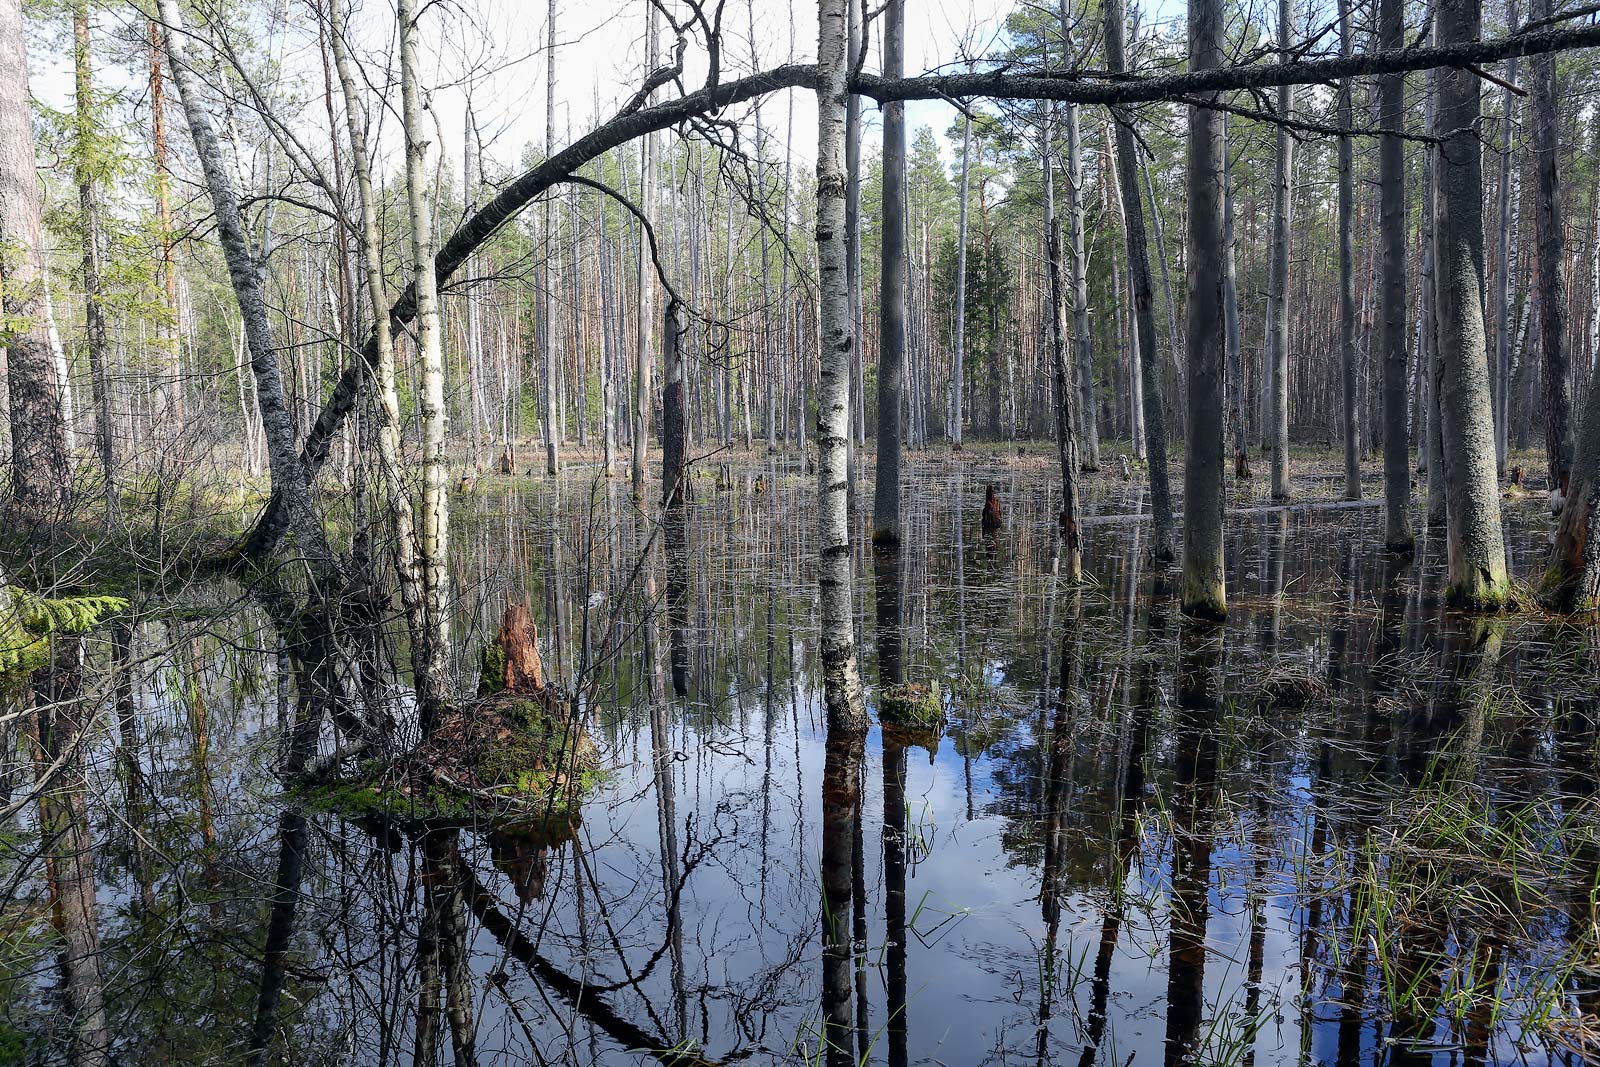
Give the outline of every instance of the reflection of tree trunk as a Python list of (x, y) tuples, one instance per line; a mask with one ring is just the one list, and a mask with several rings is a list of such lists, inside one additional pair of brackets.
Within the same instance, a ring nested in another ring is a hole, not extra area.
[(827, 738), (822, 787), (822, 1006), (825, 1061), (830, 1067), (847, 1067), (855, 1062), (853, 1034), (855, 1023), (852, 1001), (850, 911), (853, 892), (853, 839), (861, 814), (860, 768), (865, 738), (863, 731), (831, 730)]
[(681, 699), (687, 697), (690, 659), (688, 632), (688, 607), (687, 600), (689, 561), (688, 557), (689, 547), (686, 518), (681, 509), (671, 507), (663, 518), (666, 560), (666, 606), (668, 618), (670, 671), (674, 694)]
[(144, 771), (138, 727), (132, 648), (133, 630), (128, 624), (117, 622), (110, 627), (115, 665), (114, 699), (120, 741), (119, 760), (122, 768), (126, 815), (131, 836), (132, 872), (140, 891), (140, 902), (147, 915), (155, 907), (154, 868), (145, 834), (146, 821), (150, 806), (149, 786)]
[[(906, 805), (905, 796), (906, 750), (894, 728), (883, 728), (883, 837), (887, 955), (887, 1026), (890, 1067), (903, 1067), (908, 1062), (906, 904)], [(897, 550), (875, 552), (877, 643), (881, 687), (886, 688), (904, 683), (903, 647), (903, 575)]]
[(678, 887), (680, 883), (678, 842), (676, 831), (675, 783), (672, 774), (674, 763), (669, 733), (668, 702), (657, 698), (650, 703), (650, 716), (652, 760), (658, 805), (658, 841), (662, 878), (663, 899), (668, 909), (665, 917), (672, 969), (672, 985), (677, 1012), (678, 1040), (688, 1037), (684, 979), (684, 957)]
[(1075, 640), (1080, 634), (1081, 592), (1074, 589), (1066, 627), (1062, 628), (1058, 683), (1053, 720), (1048, 735), (1048, 761), (1044, 776), (1040, 818), (1044, 850), (1040, 898), (1046, 936), (1042, 965), (1038, 1039), (1035, 1057), (1041, 1065), (1049, 1062), (1048, 1038), (1058, 974), (1057, 958), (1061, 908), (1060, 903), (1066, 868), (1066, 817), (1072, 794), (1073, 750), (1077, 729), (1076, 669)]
[(301, 892), (305, 851), (307, 846), (308, 822), (299, 807), (288, 807), (281, 813), (279, 823), (280, 851), (262, 957), (263, 967), (254, 1019), (249, 1036), (247, 1064), (256, 1067), (267, 1062), (278, 1021), (278, 1015), (286, 978), (285, 964), (293, 934), (297, 908)]
[(95, 708), (82, 695), (82, 639), (61, 635), (52, 650), (52, 662), (34, 675), (40, 775), (59, 761), (62, 765), (54, 781), (43, 785), (38, 798), (39, 827), (51, 880), (53, 921), (61, 941), (62, 988), (65, 1011), (72, 1027), (69, 1061), (75, 1067), (98, 1067), (108, 1062), (110, 1038), (103, 999), (104, 982), (95, 895), (94, 854), (87, 805), (84, 751)]
[[(461, 884), (453, 860), (459, 849), (456, 830), (427, 833), (423, 838), (423, 881), (426, 915), (424, 923), (431, 936), (431, 958), (423, 961), (433, 967), (433, 998), (437, 999), (438, 978), (441, 972), (445, 991), (445, 1013), (449, 1024), (456, 1067), (471, 1067), (476, 1061), (475, 1050), (476, 1024), (474, 1017)], [(419, 1009), (418, 1062), (431, 1065), (435, 1062), (432, 1057), (422, 1060), (422, 1013)]]
[(1204, 1009), (1204, 982), (1211, 860), (1210, 816), (1217, 773), (1217, 719), (1221, 708), (1219, 671), (1222, 647), (1222, 636), (1185, 627), (1178, 685), (1179, 717), (1176, 730), (1173, 814), (1172, 901), (1169, 937), (1168, 1002), (1164, 1061), (1169, 1065), (1193, 1062)]
[(418, 932), (415, 957), (417, 971), (419, 975), (414, 1030), (413, 1060), (415, 1067), (436, 1067), (438, 1059), (438, 1026), (442, 988), (437, 915), (430, 903), (425, 902)]

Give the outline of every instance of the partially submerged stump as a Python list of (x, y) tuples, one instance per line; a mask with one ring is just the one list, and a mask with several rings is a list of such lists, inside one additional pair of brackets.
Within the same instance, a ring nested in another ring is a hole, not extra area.
[(427, 821), (495, 818), (513, 822), (541, 821), (550, 816), (571, 820), (600, 773), (599, 750), (573, 713), (571, 702), (558, 686), (546, 682), (536, 644), (536, 631), (526, 606), (512, 605), (504, 613), (498, 637), (484, 649), (478, 697), (446, 711), (429, 737), (395, 764), (369, 765), (358, 779), (333, 786), (326, 795), (332, 807)]
[(909, 682), (885, 687), (880, 694), (879, 709), (880, 720), (886, 725), (922, 729), (942, 727), (945, 717), (942, 695), (939, 685)]
[(993, 534), (998, 532), (1004, 527), (1004, 520), (1002, 508), (994, 487), (991, 483), (986, 488), (986, 492), (981, 519), (981, 528), (984, 534)]

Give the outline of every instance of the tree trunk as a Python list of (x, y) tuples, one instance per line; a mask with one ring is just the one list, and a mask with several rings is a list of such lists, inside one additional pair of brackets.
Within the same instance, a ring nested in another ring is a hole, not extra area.
[(854, 341), (846, 265), (844, 139), (847, 95), (846, 30), (848, 0), (819, 0), (818, 89), (817, 224), (816, 230), (821, 322), (819, 405), (818, 427), (820, 644), (829, 730), (856, 733), (868, 727), (854, 639), (850, 533), (846, 471), (849, 425), (849, 379)]
[[(1248, 433), (1246, 423), (1245, 384), (1236, 269), (1231, 157), (1225, 139), (1224, 212), (1224, 312), (1229, 394), (1229, 420), (1232, 435), (1235, 478), (1242, 480), (1250, 478)], [(1224, 132), (1226, 139), (1226, 118)]]
[[(1167, 440), (1162, 405), (1161, 374), (1157, 355), (1153, 297), (1135, 142), (1129, 114), (1113, 112), (1116, 123), (1116, 164), (1123, 203), (1128, 265), (1134, 296), (1145, 443), (1150, 479), (1152, 514), (1151, 554), (1156, 562), (1170, 562), (1174, 557), (1172, 512), (1167, 461)], [(1125, 44), (1125, 14), (1122, 0), (1107, 0), (1104, 7), (1106, 64), (1111, 75), (1126, 74)]]
[[(1187, 353), (1189, 434), (1185, 467), (1184, 543), (1181, 608), (1190, 616), (1218, 620), (1226, 618), (1223, 528), (1225, 500), (1224, 387), (1226, 346), (1223, 315), (1225, 126), (1223, 112), (1191, 104), (1188, 109), (1188, 218)], [(1223, 0), (1191, 0), (1188, 18), (1189, 70), (1196, 71), (1221, 67), (1223, 59)]]
[(182, 431), (186, 416), (179, 344), (177, 288), (166, 142), (166, 117), (159, 28), (154, 20), (148, 23), (149, 84), (155, 193), (158, 221), (161, 233), (161, 256), (160, 265), (166, 317), (158, 322), (157, 335), (162, 345), (163, 385), (168, 411), (174, 421), (174, 431)]
[(432, 249), (433, 227), (421, 87), (416, 0), (398, 0), (403, 128), (405, 139), (410, 262), (417, 299), (417, 347), (422, 376), (419, 404), (422, 441), (422, 491), (417, 545), (427, 622), (425, 643), (427, 671), (416, 679), (424, 737), (437, 722), (448, 697), (450, 645), (448, 542), (448, 490), (445, 455), (446, 421), (440, 312)]
[(687, 446), (688, 442), (685, 369), (683, 346), (686, 328), (681, 307), (675, 301), (668, 304), (664, 327), (664, 344), (665, 368), (663, 384), (662, 439), (663, 463), (663, 507), (677, 508), (688, 496)]
[[(375, 380), (379, 469), (393, 542), (393, 560), (411, 641), (411, 659), (420, 707), (426, 704), (424, 689), (431, 689), (427, 610), (422, 580), (417, 567), (417, 547), (412, 504), (401, 465), (401, 422), (392, 339), (387, 329), (376, 329), (377, 353)], [(327, 6), (329, 40), (344, 101), (360, 212), (359, 247), (363, 258), (369, 300), (375, 323), (383, 323), (389, 304), (383, 290), (384, 270), (376, 199), (372, 185), (366, 121), (361, 110), (354, 67), (346, 45), (342, 0), (330, 0)]]
[[(294, 422), (286, 401), (264, 293), (263, 263), (249, 244), (224, 152), (187, 58), (186, 33), (178, 0), (157, 0), (173, 80), (177, 85), (216, 218), (216, 232), (227, 264), (249, 352), (274, 495), (282, 500), (277, 514), (311, 560), (324, 584), (337, 584), (332, 553), (313, 506), (310, 474), (295, 446)], [(270, 548), (277, 531), (270, 536), (253, 537), (250, 549)]]
[[(1273, 500), (1283, 502), (1290, 499), (1288, 444), (1288, 313), (1295, 140), (1287, 126), (1279, 125), (1277, 131), (1277, 149), (1274, 184), (1274, 223), (1271, 266), (1267, 356), (1271, 363), (1269, 409), (1271, 448), (1271, 491)], [(1295, 31), (1294, 0), (1279, 0), (1279, 63), (1290, 63)], [(1280, 115), (1293, 119), (1294, 88), (1284, 85), (1277, 88), (1277, 110)]]
[[(646, 468), (653, 362), (651, 343), (655, 283), (646, 236), (641, 226), (637, 246), (638, 307), (636, 313), (634, 409), (632, 413), (632, 493), (636, 501), (645, 501)], [(647, 133), (641, 145), (641, 191), (639, 207), (648, 221), (652, 218), (655, 183), (655, 137)], [(648, 16), (646, 68), (653, 72), (658, 60), (658, 12), (652, 3)]]
[(970, 114), (964, 113), (957, 246), (957, 270), (955, 304), (955, 331), (951, 373), (952, 377), (951, 429), (950, 434), (953, 447), (959, 450), (962, 445), (962, 435), (964, 404), (966, 292), (967, 278), (968, 212), (970, 157)]
[[(1444, 134), (1437, 165), (1438, 314), (1441, 370), (1439, 394), (1447, 507), (1448, 600), (1473, 609), (1495, 609), (1506, 603), (1509, 592), (1495, 465), (1495, 449), (1483, 316), (1483, 245), (1481, 155), (1475, 132), (1481, 118), (1481, 82), (1471, 70), (1447, 68), (1441, 72), (1438, 122)], [(1481, 29), (1481, 0), (1442, 0), (1435, 12), (1442, 47), (1477, 40)]]
[[(1540, 340), (1547, 472), (1552, 493), (1566, 496), (1572, 455), (1570, 418), (1571, 396), (1567, 342), (1567, 267), (1563, 245), (1564, 210), (1558, 174), (1559, 134), (1556, 100), (1555, 57), (1547, 54), (1533, 58), (1532, 106), (1534, 121), (1536, 186), (1535, 207), (1535, 237), (1538, 259), (1537, 281), (1541, 300)], [(1550, 0), (1535, 0), (1531, 12), (1535, 20), (1551, 16)]]
[[(1518, 61), (1514, 56), (1506, 64), (1506, 87), (1502, 90), (1501, 105), (1502, 109), (1498, 193), (1498, 239), (1496, 247), (1494, 332), (1496, 341), (1494, 372), (1495, 387), (1493, 392), (1497, 449), (1497, 473), (1504, 475), (1507, 459), (1512, 318), (1513, 220), (1513, 186), (1512, 142), (1516, 116), (1517, 93), (1513, 91), (1518, 71)], [(1515, 30), (1518, 21), (1516, 0), (1508, 0), (1507, 9), (1508, 28)]]
[[(1066, 130), (1068, 201), (1068, 234), (1067, 247), (1078, 396), (1077, 433), (1082, 445), (1080, 458), (1084, 471), (1097, 471), (1101, 462), (1094, 383), (1094, 365), (1090, 328), (1084, 222), (1081, 128), (1078, 106), (1068, 103), (1062, 111)], [(1058, 7), (1063, 39), (1062, 62), (1072, 62), (1070, 30), (1071, 19), (1067, 0), (1061, 0)]]
[(58, 379), (46, 333), (42, 302), (44, 238), (29, 101), (25, 43), (20, 0), (0, 0), (0, 81), (13, 87), (0, 98), (0, 247), (3, 251), (3, 315), (14, 326), (8, 331), (6, 359), (11, 439), (11, 487), (19, 507), (36, 515), (65, 512), (70, 503), (71, 475)]
[[(906, 330), (905, 121), (903, 103), (890, 102), (883, 109), (882, 215), (876, 477), (874, 497), (873, 543), (887, 547), (899, 544), (901, 535), (900, 502), (901, 428)], [(886, 79), (903, 77), (904, 25), (904, 0), (889, 0), (885, 11), (883, 68)]]
[[(1340, 82), (1338, 98), (1338, 122), (1347, 135), (1340, 138), (1338, 149), (1338, 224), (1343, 425), (1345, 482), (1344, 498), (1352, 501), (1361, 499), (1360, 440), (1356, 401), (1358, 349), (1356, 335), (1353, 145), (1349, 133), (1353, 128), (1352, 84), (1348, 78)], [(1349, 0), (1339, 0), (1340, 50), (1342, 57), (1353, 54), (1353, 30)]]
[[(1385, 543), (1390, 550), (1410, 552), (1414, 544), (1409, 511), (1411, 475), (1408, 426), (1406, 296), (1406, 223), (1403, 142), (1398, 135), (1386, 135), (1379, 138), (1379, 227), (1382, 245), (1382, 277), (1380, 294), (1381, 346), (1383, 357), (1383, 423), (1386, 526)], [(1397, 130), (1404, 118), (1404, 77), (1391, 74), (1380, 79), (1378, 121), (1382, 128)], [(1403, 45), (1403, 0), (1379, 0), (1379, 48), (1397, 48)]]
[(1059, 519), (1063, 572), (1068, 581), (1077, 581), (1082, 577), (1081, 554), (1082, 541), (1079, 520), (1077, 434), (1073, 416), (1075, 386), (1071, 363), (1066, 354), (1066, 288), (1063, 269), (1059, 220), (1052, 218), (1049, 222), (1048, 236), (1049, 306), (1048, 311), (1050, 355), (1056, 442), (1062, 478), (1063, 504)]
[(100, 247), (100, 198), (94, 174), (95, 156), (99, 153), (94, 144), (100, 117), (93, 97), (88, 0), (73, 0), (72, 14), (75, 98), (73, 170), (78, 189), (81, 216), (82, 272), (86, 332), (85, 337), (95, 412), (95, 442), (104, 477), (104, 496), (108, 520), (116, 514), (116, 455), (107, 359), (106, 326), (101, 287), (102, 269)]
[[(554, 476), (559, 473), (561, 432), (558, 422), (558, 379), (560, 355), (555, 333), (553, 290), (555, 286), (554, 271), (558, 247), (554, 230), (554, 197), (546, 197), (544, 202), (542, 232), (543, 251), (541, 298), (541, 340), (543, 375), (543, 416), (547, 475)], [(556, 81), (556, 0), (550, 0), (547, 21), (545, 158), (554, 154), (555, 122), (554, 100)], [(648, 316), (648, 311), (642, 311), (641, 319)], [(645, 276), (641, 273), (641, 289)]]

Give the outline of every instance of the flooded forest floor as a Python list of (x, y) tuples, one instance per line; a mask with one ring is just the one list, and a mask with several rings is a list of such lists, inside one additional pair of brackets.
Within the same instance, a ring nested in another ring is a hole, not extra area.
[[(1596, 805), (1598, 673), (1594, 630), (1529, 612), (1475, 619), (1444, 608), (1442, 532), (1422, 524), (1412, 558), (1385, 553), (1377, 466), (1366, 466), (1366, 506), (1267, 508), (1265, 477), (1236, 485), (1227, 532), (1229, 623), (1216, 631), (1182, 626), (1168, 572), (1149, 562), (1143, 471), (1121, 479), (1115, 449), (1085, 487), (1085, 583), (1070, 586), (1052, 573), (1058, 487), (1046, 452), (974, 448), (911, 457), (902, 548), (890, 557), (855, 543), (856, 634), (875, 725), (864, 742), (826, 736), (815, 613), (815, 480), (798, 457), (714, 457), (698, 467), (683, 521), (660, 526), (629, 502), (626, 484), (575, 462), (561, 478), (485, 476), (452, 503), (458, 689), (474, 693), (481, 653), (508, 603), (530, 606), (545, 671), (571, 695), (600, 761), (578, 810), (551, 819), (416, 819), (376, 804), (358, 811), (285, 787), (277, 772), (298, 699), (282, 624), (231, 581), (198, 582), (142, 600), (86, 642), (88, 789), (74, 816), (94, 845), (93, 889), (113, 1063), (346, 1064), (872, 1063), (877, 1064), (1580, 1064), (1600, 1058), (1600, 809)], [(29, 808), (0, 832), (0, 1062), (65, 1063), (68, 1034), (40, 824)], [(1506, 500), (1506, 537), (1514, 575), (1536, 576), (1552, 523), (1540, 492)], [(0, 805), (27, 792), (34, 759), (26, 730), (5, 721)], [(1295, 486), (1303, 501), (1337, 501), (1343, 485), (1337, 456), (1297, 455)], [(917, 721), (879, 724), (885, 690), (920, 694)], [(372, 657), (403, 677), (403, 621), (396, 614)], [(978, 509), (992, 484), (1006, 511), (999, 533), (982, 534)], [(865, 534), (872, 481), (860, 471), (856, 531)], [(404, 688), (388, 694), (401, 720), (411, 714)]]

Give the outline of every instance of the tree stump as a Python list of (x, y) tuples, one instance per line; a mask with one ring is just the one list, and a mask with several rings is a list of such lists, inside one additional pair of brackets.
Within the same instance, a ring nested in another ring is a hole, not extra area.
[(510, 476), (516, 474), (516, 468), (514, 452), (508, 443), (503, 449), (499, 459), (498, 468), (500, 474)]
[(517, 693), (540, 693), (545, 687), (541, 659), (537, 647), (537, 631), (527, 607), (522, 604), (511, 604), (504, 612), (497, 640), (485, 649), (482, 675), (480, 681), (480, 693), (503, 691)]
[(993, 485), (989, 484), (986, 488), (981, 520), (981, 528), (984, 534), (994, 534), (1001, 530), (1004, 525), (1003, 511), (1000, 502)]

